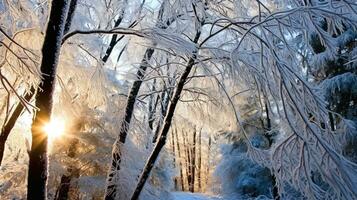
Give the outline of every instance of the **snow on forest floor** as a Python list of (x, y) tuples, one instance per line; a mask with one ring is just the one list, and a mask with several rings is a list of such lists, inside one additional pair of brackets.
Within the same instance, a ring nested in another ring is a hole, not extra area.
[(205, 194), (196, 193), (178, 192), (173, 192), (172, 195), (174, 196), (174, 200), (223, 200), (222, 198), (214, 196), (210, 196)]

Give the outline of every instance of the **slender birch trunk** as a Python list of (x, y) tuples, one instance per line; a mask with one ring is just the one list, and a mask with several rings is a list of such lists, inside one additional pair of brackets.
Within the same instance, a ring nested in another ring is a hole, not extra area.
[(178, 158), (178, 162), (180, 173), (181, 190), (184, 191), (185, 191), (184, 184), (183, 169), (181, 152), (180, 141), (178, 134), (177, 128), (175, 128), (175, 133), (177, 146)]
[[(171, 136), (171, 142), (172, 148), (171, 146), (173, 153), (173, 167), (175, 168), (177, 167), (176, 162), (176, 155), (175, 140), (175, 136), (174, 131), (173, 129)], [(175, 177), (174, 180), (174, 187), (176, 191), (178, 188), (178, 184), (177, 177)]]
[(193, 194), (195, 191), (195, 186), (196, 170), (196, 133), (197, 135), (196, 127), (194, 127), (194, 130), (192, 140), (193, 140), (191, 148), (192, 148), (191, 164), (190, 167), (191, 165), (192, 180), (190, 186), (190, 190)]
[[(152, 95), (150, 97), (148, 109), (148, 123), (150, 130), (153, 130), (153, 126), (155, 119), (155, 114), (159, 98), (159, 95)], [(156, 79), (154, 79), (153, 84), (151, 90), (151, 91), (155, 91), (156, 89), (155, 84), (156, 86)], [(154, 97), (156, 96), (156, 98)]]
[(202, 146), (201, 148), (202, 143), (201, 139), (203, 138), (201, 138), (202, 132), (202, 128), (201, 128), (198, 134), (198, 157), (197, 170), (197, 174), (198, 178), (197, 176), (198, 187), (198, 191), (202, 192), (201, 176), (202, 170)]
[(190, 191), (192, 180), (192, 170), (191, 163), (192, 159), (191, 158), (192, 154), (191, 149), (191, 145), (189, 140), (189, 136), (186, 131), (185, 133), (184, 131), (184, 135), (185, 143), (186, 143), (185, 148), (187, 156), (186, 159), (186, 169), (187, 181), (188, 191)]
[(210, 160), (211, 146), (212, 140), (210, 135), (209, 137), (207, 149), (207, 166), (206, 170), (205, 185), (205, 189), (207, 188), (209, 179), (210, 171)]

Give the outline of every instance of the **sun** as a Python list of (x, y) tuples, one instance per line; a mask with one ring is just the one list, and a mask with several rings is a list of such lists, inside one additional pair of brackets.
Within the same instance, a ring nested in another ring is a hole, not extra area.
[(65, 130), (65, 123), (63, 119), (57, 118), (52, 118), (50, 122), (43, 127), (44, 130), (47, 134), (50, 139), (53, 139), (58, 138), (64, 134)]

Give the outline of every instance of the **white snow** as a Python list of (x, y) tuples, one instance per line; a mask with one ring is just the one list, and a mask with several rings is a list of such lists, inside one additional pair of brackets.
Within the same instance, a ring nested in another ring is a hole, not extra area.
[(223, 200), (223, 198), (214, 196), (212, 196), (204, 194), (197, 193), (179, 192), (173, 192), (172, 195), (174, 200)]

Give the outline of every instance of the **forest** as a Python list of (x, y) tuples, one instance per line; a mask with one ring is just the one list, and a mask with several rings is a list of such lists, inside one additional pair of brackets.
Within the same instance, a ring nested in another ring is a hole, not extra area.
[(98, 200), (357, 200), (357, 0), (0, 0), (0, 200)]

